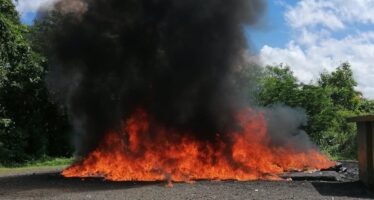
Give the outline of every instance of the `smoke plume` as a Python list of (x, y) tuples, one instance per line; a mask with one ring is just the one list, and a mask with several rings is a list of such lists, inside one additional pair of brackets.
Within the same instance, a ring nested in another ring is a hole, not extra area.
[(251, 73), (250, 63), (256, 60), (248, 61), (248, 44), (243, 29), (256, 23), (265, 9), (265, 3), (261, 0), (239, 0), (233, 1), (219, 0), (60, 0), (54, 5), (53, 10), (41, 14), (41, 20), (46, 19), (53, 21), (51, 28), (43, 35), (50, 64), (50, 71), (48, 79), (51, 92), (66, 104), (78, 133), (76, 143), (78, 155), (84, 155), (96, 147), (106, 131), (120, 126), (121, 122), (138, 108), (142, 108), (163, 125), (192, 132), (200, 139), (212, 139), (216, 133), (235, 128), (234, 117), (236, 112), (245, 106), (243, 89), (248, 89), (248, 81), (245, 74)]
[[(143, 0), (61, 0), (54, 4), (53, 9), (41, 15), (41, 20), (48, 19), (53, 21), (51, 29), (44, 35), (47, 45), (46, 49), (51, 67), (48, 79), (51, 92), (64, 102), (70, 112), (72, 121), (79, 133), (76, 138), (77, 155), (84, 156), (95, 148), (108, 130), (120, 128), (122, 121), (139, 108), (144, 109), (162, 125), (194, 134), (200, 140), (213, 140), (216, 134), (229, 132), (236, 128), (235, 116), (237, 112), (247, 106), (249, 88), (257, 88), (252, 78), (257, 70), (255, 56), (248, 56), (250, 51), (244, 31), (244, 27), (256, 24), (265, 10), (265, 3), (261, 0)], [(301, 149), (312, 147), (306, 134), (299, 127), (307, 122), (303, 111), (277, 106), (262, 110), (265, 114), (268, 124), (269, 134), (274, 145), (292, 145)]]

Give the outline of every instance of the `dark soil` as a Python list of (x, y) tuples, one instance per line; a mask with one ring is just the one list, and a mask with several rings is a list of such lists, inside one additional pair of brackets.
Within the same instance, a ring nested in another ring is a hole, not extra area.
[(374, 194), (367, 190), (357, 179), (357, 164), (353, 163), (350, 167), (336, 174), (349, 178), (343, 178), (338, 181), (323, 181), (319, 180), (307, 181), (256, 181), (248, 182), (226, 181), (198, 181), (192, 184), (184, 183), (175, 183), (173, 188), (167, 188), (165, 182), (110, 182), (97, 178), (88, 178), (84, 179), (76, 178), (64, 178), (57, 171), (47, 172), (33, 172), (34, 174), (7, 175), (0, 178), (0, 199), (104, 199), (127, 199), (131, 200), (138, 199), (331, 199), (374, 199)]

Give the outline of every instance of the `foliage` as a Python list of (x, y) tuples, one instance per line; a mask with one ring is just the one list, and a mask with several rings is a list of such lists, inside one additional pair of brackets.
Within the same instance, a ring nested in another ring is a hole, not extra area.
[(361, 94), (355, 90), (354, 86), (357, 86), (357, 82), (354, 79), (352, 70), (350, 68), (350, 63), (344, 63), (338, 67), (335, 71), (330, 74), (326, 73), (322, 73), (318, 82), (320, 86), (329, 90), (331, 98), (335, 106), (341, 107), (343, 109), (356, 110), (359, 103)]
[(48, 98), (48, 93), (45, 85), (44, 78), (47, 72), (46, 61), (43, 57), (33, 51), (29, 42), (26, 37), (29, 31), (27, 26), (20, 24), (18, 15), (11, 0), (0, 0), (0, 92), (0, 164), (6, 165), (15, 162), (22, 162), (34, 158), (38, 158), (45, 155), (65, 156), (70, 154), (71, 150), (68, 144), (68, 137), (67, 133), (69, 128), (66, 122), (66, 116), (59, 114), (57, 106), (52, 103)]
[(73, 163), (73, 158), (59, 157), (51, 157), (47, 156), (45, 157), (39, 158), (39, 159), (27, 161), (27, 162), (19, 166), (20, 167), (31, 167), (48, 166), (63, 166), (68, 165)]
[(292, 98), (298, 96), (300, 92), (300, 88), (297, 83), (297, 79), (294, 77), (292, 72), (289, 67), (282, 68), (280, 67), (267, 66), (265, 73), (265, 78), (261, 80), (261, 87), (259, 97), (261, 103), (266, 106), (266, 105), (284, 103), (288, 105), (293, 107), (297, 106), (297, 102), (295, 102), (296, 98)]
[(322, 73), (317, 84), (307, 84), (299, 83), (288, 66), (267, 66), (264, 73), (265, 75), (261, 83), (261, 91), (259, 95), (259, 103), (264, 106), (282, 103), (292, 107), (299, 107), (304, 108), (309, 120), (308, 125), (304, 128), (311, 137), (321, 148), (321, 149), (335, 158), (345, 158), (356, 159), (356, 129), (355, 125), (351, 123), (347, 123), (347, 118), (356, 115), (367, 113), (373, 113), (374, 109), (374, 105), (373, 101), (362, 98), (360, 93), (355, 90), (356, 82), (353, 77), (353, 74), (349, 63), (344, 63), (331, 73)]
[(30, 160), (23, 163), (14, 163), (5, 167), (2, 167), (0, 164), (0, 171), (1, 169), (14, 168), (32, 168), (37, 167), (56, 166), (64, 166), (72, 164), (74, 160), (73, 158), (59, 157), (55, 157), (43, 156), (43, 157), (36, 159)]
[(360, 111), (361, 112), (365, 114), (374, 114), (374, 100), (372, 100), (362, 99), (359, 103), (358, 108)]

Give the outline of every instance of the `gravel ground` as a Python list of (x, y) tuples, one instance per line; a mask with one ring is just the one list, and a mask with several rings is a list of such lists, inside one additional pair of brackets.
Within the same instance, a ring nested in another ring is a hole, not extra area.
[(67, 199), (127, 199), (131, 200), (140, 199), (232, 199), (330, 199), (374, 199), (374, 194), (370, 192), (360, 183), (356, 180), (342, 181), (258, 181), (248, 182), (226, 181), (198, 181), (192, 184), (183, 183), (175, 184), (173, 188), (169, 188), (165, 187), (165, 182), (110, 182), (95, 178), (82, 179), (78, 178), (67, 179), (59, 175), (59, 171), (54, 170), (49, 172), (35, 172), (19, 174), (1, 175), (0, 180), (0, 199)]

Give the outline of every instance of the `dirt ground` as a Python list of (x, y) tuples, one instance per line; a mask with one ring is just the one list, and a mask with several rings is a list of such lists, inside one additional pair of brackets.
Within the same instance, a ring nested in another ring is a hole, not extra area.
[(16, 174), (6, 174), (0, 175), (0, 199), (65, 199), (107, 199), (120, 200), (127, 199), (131, 200), (140, 199), (197, 199), (327, 199), (331, 200), (340, 199), (374, 199), (374, 194), (367, 190), (361, 183), (356, 180), (332, 181), (260, 181), (247, 182), (227, 181), (198, 181), (192, 184), (184, 183), (174, 184), (174, 188), (169, 188), (165, 187), (165, 182), (110, 182), (95, 178), (82, 179), (78, 178), (67, 179), (61, 176), (57, 169), (48, 172), (44, 171)]
[(16, 170), (0, 173), (0, 200), (11, 199), (103, 199), (126, 199), (132, 200), (141, 199), (170, 199), (174, 200), (183, 199), (327, 199), (331, 200), (340, 199), (374, 199), (374, 193), (366, 189), (358, 180), (358, 167), (357, 162), (342, 162), (341, 167), (325, 171), (310, 173), (295, 173), (285, 174), (283, 178), (294, 181), (252, 181), (248, 182), (228, 181), (198, 181), (192, 184), (184, 183), (174, 183), (174, 188), (167, 188), (165, 182), (113, 182), (105, 181), (99, 178), (65, 178), (60, 175), (62, 168), (20, 170)]

